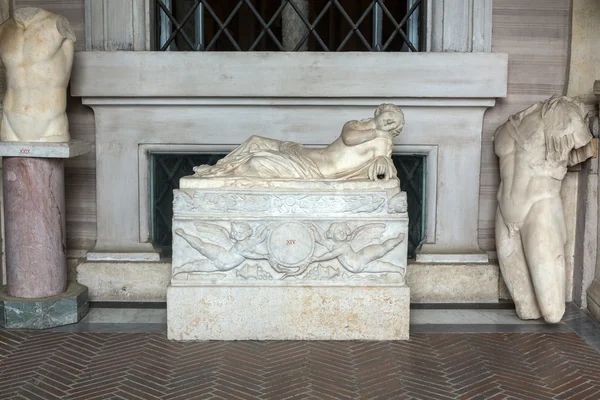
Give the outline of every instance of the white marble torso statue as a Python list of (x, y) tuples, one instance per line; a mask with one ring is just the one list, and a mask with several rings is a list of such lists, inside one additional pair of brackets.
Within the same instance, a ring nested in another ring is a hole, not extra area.
[(497, 197), (499, 205), (496, 216), (496, 244), (502, 274), (516, 306), (517, 313), (521, 319), (536, 319), (542, 317), (549, 323), (559, 322), (565, 310), (565, 283), (566, 277), (564, 248), (566, 241), (565, 219), (560, 194), (561, 184), (569, 166), (582, 162), (594, 154), (594, 143), (588, 126), (587, 113), (582, 104), (566, 97), (553, 97), (546, 101), (537, 103), (525, 110), (514, 115), (496, 131), (494, 141), (496, 154), (500, 160), (501, 182)]
[(70, 77), (73, 60), (75, 36), (67, 20), (63, 17), (39, 8), (24, 8), (16, 10), (12, 18), (0, 25), (0, 57), (6, 70), (6, 91), (3, 103), (3, 114), (0, 132), (0, 141), (46, 142), (67, 142), (69, 138), (69, 130), (66, 112), (66, 90)]
[(385, 179), (395, 177), (396, 171), (391, 159), (393, 138), (399, 134), (404, 125), (404, 117), (401, 109), (392, 104), (382, 104), (377, 109), (374, 117), (358, 121), (354, 120), (346, 123), (340, 136), (331, 144), (323, 148), (307, 148), (298, 143), (281, 141), (257, 136), (253, 136), (224, 158), (214, 166), (201, 166), (194, 168), (195, 176), (205, 178), (228, 177), (238, 177), (264, 179), (364, 179), (375, 180), (379, 177)]

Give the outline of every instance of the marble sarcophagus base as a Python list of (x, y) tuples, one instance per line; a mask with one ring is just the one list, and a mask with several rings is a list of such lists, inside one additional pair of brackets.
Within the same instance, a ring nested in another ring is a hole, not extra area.
[(301, 181), (255, 180), (239, 178), (205, 178), (184, 177), (174, 195), (172, 280), (167, 293), (168, 337), (173, 340), (401, 340), (409, 337), (409, 289), (405, 283), (408, 231), (406, 194), (400, 191), (398, 180), (380, 181)]

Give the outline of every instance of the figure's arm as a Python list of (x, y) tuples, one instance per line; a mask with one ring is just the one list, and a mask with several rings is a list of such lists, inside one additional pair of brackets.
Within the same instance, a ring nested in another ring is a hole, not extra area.
[(348, 121), (344, 126), (342, 130), (342, 139), (344, 143), (348, 146), (353, 146), (361, 144), (372, 140), (378, 137), (387, 135), (388, 133), (380, 130), (369, 128), (364, 125), (362, 125), (360, 121)]
[(267, 253), (260, 253), (256, 251), (249, 250), (245, 250), (245, 251), (239, 253), (248, 259), (259, 260), (267, 259), (268, 255)]
[(319, 226), (311, 222), (310, 227), (311, 229), (314, 233), (316, 242), (327, 248), (331, 250), (333, 248), (334, 242), (326, 238), (323, 231), (322, 230)]
[(263, 226), (255, 236), (247, 239), (247, 244), (248, 242), (251, 246), (255, 246), (264, 242), (267, 238), (270, 231), (270, 227), (268, 226)]
[(59, 33), (63, 39), (68, 40), (72, 42), (76, 42), (76, 37), (72, 28), (68, 20), (64, 17), (59, 15), (56, 20), (56, 27)]
[(545, 159), (535, 161), (529, 164), (530, 168), (539, 176), (546, 176), (558, 180), (562, 180), (567, 172), (567, 165), (570, 151), (571, 151), (574, 145), (574, 140), (571, 134), (560, 137), (555, 137), (550, 134), (546, 133), (545, 138)]
[(575, 149), (571, 150), (569, 154), (568, 166), (576, 165), (585, 161), (589, 158), (594, 157), (596, 154), (597, 149), (596, 148), (596, 141), (592, 138), (587, 144), (582, 147)]
[(338, 257), (339, 256), (344, 253), (345, 249), (346, 246), (341, 246), (339, 247), (334, 249), (321, 255), (315, 257), (312, 261), (313, 262), (317, 262), (331, 260)]

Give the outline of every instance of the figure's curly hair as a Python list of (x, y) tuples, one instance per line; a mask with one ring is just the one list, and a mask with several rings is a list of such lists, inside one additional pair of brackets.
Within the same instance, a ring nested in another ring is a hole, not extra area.
[(253, 231), (249, 224), (245, 222), (231, 222), (231, 228), (230, 237), (238, 241), (246, 239), (252, 235)]
[(401, 109), (397, 105), (388, 103), (384, 103), (379, 105), (375, 111), (374, 116), (377, 117), (380, 113), (385, 112), (389, 112), (399, 114), (401, 122), (397, 128), (390, 132), (392, 136), (396, 136), (400, 134), (405, 124), (404, 115)]
[(588, 123), (589, 115), (583, 103), (574, 99), (564, 96), (553, 96), (545, 101), (544, 100), (541, 112), (542, 120), (546, 119), (549, 112), (552, 117), (554, 128), (561, 129), (565, 129), (569, 124), (572, 118), (581, 118), (582, 121), (587, 127)]
[(346, 222), (333, 222), (329, 228), (326, 233), (326, 237), (330, 239), (333, 239), (334, 232), (339, 230), (343, 231), (343, 232), (345, 236), (345, 241), (352, 233), (352, 231)]

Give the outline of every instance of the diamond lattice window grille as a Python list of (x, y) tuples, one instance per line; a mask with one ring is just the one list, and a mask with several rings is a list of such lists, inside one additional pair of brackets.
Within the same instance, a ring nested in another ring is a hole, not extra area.
[[(163, 250), (163, 253), (167, 256), (171, 254), (172, 239), (172, 216), (173, 190), (179, 188), (179, 179), (184, 176), (193, 174), (192, 168), (197, 165), (208, 164), (213, 165), (227, 153), (197, 153), (193, 154), (171, 153), (153, 153), (151, 160), (151, 182), (152, 236), (155, 245)], [(426, 157), (419, 155), (393, 155), (392, 158), (397, 169), (401, 184), (401, 189), (407, 192), (409, 217), (408, 258), (414, 258), (414, 252), (424, 238), (425, 173)]]
[(158, 48), (163, 51), (338, 51), (420, 51), (421, 47), (425, 0), (154, 0), (156, 5)]

